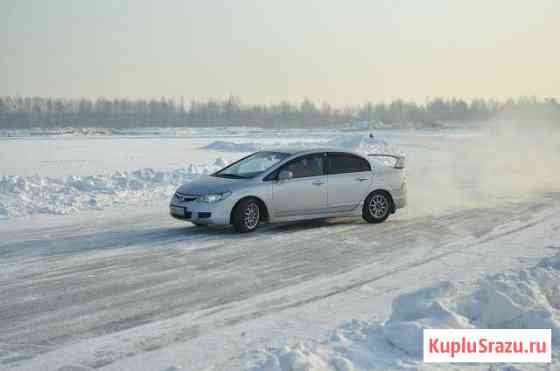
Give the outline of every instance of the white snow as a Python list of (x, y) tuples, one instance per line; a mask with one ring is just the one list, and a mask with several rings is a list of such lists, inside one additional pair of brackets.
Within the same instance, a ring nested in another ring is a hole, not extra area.
[(474, 281), (444, 281), (431, 286), (398, 296), (393, 300), (390, 318), (386, 322), (352, 320), (337, 328), (323, 341), (300, 341), (291, 346), (289, 339), (284, 346), (266, 351), (267, 359), (253, 370), (266, 371), (335, 370), (406, 369), (413, 365), (420, 365), (422, 357), (422, 330), (429, 328), (445, 329), (486, 328), (517, 329), (552, 329), (553, 353), (553, 367), (560, 367), (559, 353), (560, 337), (560, 254), (544, 259), (534, 267), (488, 275)]
[(205, 149), (222, 151), (233, 152), (243, 152), (241, 153), (250, 152), (255, 152), (260, 150), (264, 147), (257, 143), (237, 143), (226, 141), (215, 141), (203, 147)]
[(292, 141), (244, 142), (237, 142), (220, 140), (212, 142), (202, 147), (204, 149), (228, 152), (235, 152), (246, 153), (266, 149), (288, 146), (292, 148), (301, 148), (303, 149), (317, 147), (336, 147), (354, 151), (365, 154), (370, 153), (404, 153), (395, 144), (391, 145), (382, 137), (370, 135), (366, 133), (354, 134), (348, 134), (338, 133), (338, 135), (333, 135), (331, 139), (326, 139), (302, 141)]
[[(353, 370), (376, 369), (429, 369), (419, 362), (418, 342), (422, 327), (548, 326), (554, 329), (558, 345), (558, 258), (539, 261), (559, 249), (560, 219), (557, 168), (557, 138), (526, 143), (530, 135), (496, 136), (464, 131), (382, 131), (349, 134), (334, 130), (306, 130), (222, 129), (163, 130), (151, 133), (146, 129), (115, 135), (66, 135), (0, 138), (0, 199), (4, 220), (0, 224), (0, 291), (5, 321), (0, 321), (0, 364), (14, 370), (90, 368), (109, 370), (163, 370), (320, 369)], [(410, 204), (381, 225), (371, 226), (358, 219), (266, 226), (250, 236), (239, 236), (227, 228), (202, 229), (170, 219), (166, 207), (170, 193), (181, 183), (240, 157), (246, 144), (271, 148), (277, 146), (336, 146), (367, 152), (407, 151)], [(201, 149), (213, 142), (235, 143), (234, 151)], [(495, 365), (492, 370), (530, 369), (534, 366)], [(468, 365), (468, 370), (489, 370), (489, 365)], [(464, 369), (454, 364), (436, 368)], [(526, 154), (519, 149), (532, 148), (530, 159)], [(71, 217), (52, 215), (78, 212)], [(559, 366), (556, 352), (552, 369)], [(108, 207), (136, 204), (142, 207)]]
[(155, 170), (151, 168), (146, 168), (133, 171), (117, 171), (112, 174), (89, 176), (73, 175), (59, 178), (35, 176), (4, 176), (0, 178), (0, 218), (6, 218), (40, 213), (45, 214), (71, 214), (84, 209), (103, 209), (110, 206), (142, 203), (148, 201), (168, 198), (176, 189), (179, 185), (188, 182), (201, 175), (211, 173), (225, 166), (227, 162), (222, 158), (218, 158), (211, 163), (203, 165), (189, 164), (183, 168), (172, 170)]
[[(38, 216), (0, 223), (0, 234), (4, 233), (0, 271), (0, 287), (6, 287), (8, 313), (16, 314), (10, 308), (25, 303), (26, 312), (16, 316), (18, 324), (4, 322), (3, 341), (11, 346), (3, 358), (15, 370), (55, 370), (73, 365), (111, 370), (162, 370), (173, 367), (185, 370), (228, 370), (259, 369), (274, 355), (278, 357), (281, 351), (290, 352), (300, 343), (299, 353), (290, 357), (314, 364), (331, 361), (342, 367), (372, 364), (371, 369), (428, 369), (417, 359), (387, 341), (383, 326), (392, 316), (391, 301), (422, 287), (430, 287), (418, 299), (410, 295), (411, 302), (422, 308), (424, 317), (407, 322), (442, 321), (430, 313), (431, 303), (447, 301), (454, 305), (456, 298), (473, 297), (480, 275), (512, 269), (522, 271), (554, 253), (560, 237), (560, 210), (556, 198), (545, 198), (509, 207), (485, 209), (474, 214), (464, 211), (426, 220), (399, 215), (388, 222), (375, 227), (353, 220), (297, 226), (269, 226), (250, 236), (237, 236), (228, 229), (203, 230), (170, 220), (162, 205), (82, 213), (71, 218)], [(28, 339), (25, 343), (50, 345), (46, 353), (23, 344), (17, 339)], [(147, 321), (114, 330), (113, 323), (126, 324), (139, 318)], [(35, 312), (35, 304), (61, 309)], [(66, 335), (71, 337), (59, 343), (49, 342), (51, 338)], [(468, 370), (488, 371), (488, 366), (469, 366)], [(395, 311), (399, 318), (408, 318), (409, 312)], [(337, 353), (332, 353), (337, 335), (340, 339)], [(10, 361), (18, 354), (29, 357), (20, 361)], [(451, 305), (449, 311), (465, 316)], [(91, 332), (96, 328), (108, 329), (103, 333)], [(443, 369), (458, 369), (456, 365), (447, 365)], [(56, 304), (61, 299), (73, 305)], [(33, 320), (33, 328), (24, 324)], [(17, 289), (24, 284), (29, 290)]]
[(121, 136), (189, 136), (212, 135), (221, 134), (230, 135), (242, 134), (251, 131), (255, 131), (255, 128), (245, 127), (224, 127), (202, 128), (176, 127), (156, 127), (134, 128), (109, 128), (87, 127), (82, 128), (68, 127), (61, 127), (46, 129), (41, 128), (21, 129), (0, 129), (0, 137), (30, 137), (85, 136), (112, 136), (116, 135)]

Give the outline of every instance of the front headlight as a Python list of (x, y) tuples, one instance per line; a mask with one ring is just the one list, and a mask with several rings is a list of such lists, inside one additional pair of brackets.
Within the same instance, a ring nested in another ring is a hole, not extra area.
[(215, 193), (204, 195), (198, 198), (197, 201), (209, 203), (215, 203), (225, 199), (230, 196), (233, 192), (225, 192), (221, 193)]

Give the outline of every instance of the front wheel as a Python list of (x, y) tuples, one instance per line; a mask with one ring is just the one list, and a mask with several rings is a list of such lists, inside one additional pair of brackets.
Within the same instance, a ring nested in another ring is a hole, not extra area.
[(257, 227), (260, 220), (260, 207), (258, 203), (255, 199), (248, 198), (240, 201), (235, 207), (232, 214), (232, 223), (236, 231), (242, 233), (250, 232), (254, 231)]
[(366, 199), (363, 206), (363, 210), (362, 215), (365, 220), (370, 223), (381, 223), (387, 219), (391, 211), (391, 200), (389, 195), (385, 192), (379, 191), (375, 191), (370, 194)]

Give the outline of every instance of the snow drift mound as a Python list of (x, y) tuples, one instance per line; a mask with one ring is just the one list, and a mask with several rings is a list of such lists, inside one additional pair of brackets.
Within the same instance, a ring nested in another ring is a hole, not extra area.
[(325, 146), (330, 147), (336, 147), (343, 148), (351, 150), (362, 153), (368, 153), (379, 152), (387, 149), (389, 145), (384, 139), (377, 137), (373, 136), (363, 135), (353, 134), (355, 135), (346, 135), (338, 136), (335, 138), (324, 143)]
[(41, 128), (21, 129), (6, 129), (0, 130), (0, 137), (16, 137), (39, 136), (102, 136), (118, 134), (117, 129), (105, 128), (87, 127), (81, 128), (64, 127), (60, 128), (53, 128), (45, 129)]
[(326, 140), (310, 142), (298, 142), (276, 143), (264, 145), (259, 143), (249, 142), (243, 143), (239, 143), (224, 141), (215, 141), (201, 148), (205, 149), (229, 152), (239, 152), (244, 153), (253, 152), (265, 149), (284, 147), (308, 148), (321, 147), (337, 147), (365, 154), (370, 153), (385, 153), (402, 154), (403, 152), (395, 146), (388, 143), (382, 138), (365, 135), (355, 134), (351, 135), (340, 135), (330, 140)]
[(201, 175), (211, 173), (225, 166), (226, 161), (219, 157), (213, 163), (206, 165), (198, 165), (190, 164), (183, 168), (167, 171), (159, 171), (149, 168), (126, 172), (116, 172), (110, 175), (82, 176), (68, 176), (64, 178), (57, 178), (34, 176), (5, 176), (0, 179), (0, 219), (39, 213), (50, 214), (70, 214), (82, 209), (101, 209), (115, 205), (139, 203), (151, 200), (167, 198), (175, 191), (178, 185), (188, 182)]
[(255, 152), (264, 149), (262, 145), (255, 143), (237, 143), (225, 141), (215, 141), (211, 143), (202, 147), (204, 149), (220, 151), (227, 152), (238, 152), (242, 153), (249, 152)]
[(536, 267), (515, 271), (510, 271), (484, 277), (476, 281), (462, 282), (447, 281), (397, 297), (393, 302), (390, 319), (384, 323), (371, 323), (353, 320), (334, 330), (326, 341), (318, 342), (308, 342), (285, 346), (280, 349), (271, 349), (265, 352), (266, 360), (252, 370), (263, 371), (334, 370), (411, 369), (420, 364), (422, 357), (422, 330), (426, 328), (494, 328), (517, 329), (552, 329), (553, 365), (541, 365), (548, 370), (560, 367), (559, 353), (560, 337), (560, 255), (542, 260)]

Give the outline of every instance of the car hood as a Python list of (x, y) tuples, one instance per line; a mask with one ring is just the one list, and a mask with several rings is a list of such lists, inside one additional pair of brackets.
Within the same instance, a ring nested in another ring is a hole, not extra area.
[(223, 178), (211, 176), (203, 176), (191, 182), (186, 183), (179, 187), (177, 191), (186, 194), (201, 195), (211, 193), (218, 193), (236, 190), (242, 184), (247, 182), (247, 179), (237, 179)]

